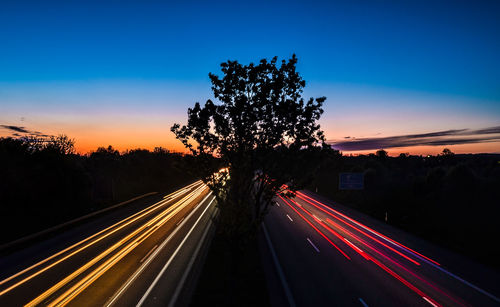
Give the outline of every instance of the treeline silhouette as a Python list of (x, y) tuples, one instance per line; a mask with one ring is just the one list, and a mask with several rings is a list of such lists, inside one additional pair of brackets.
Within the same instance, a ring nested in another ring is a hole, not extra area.
[(9, 138), (0, 138), (0, 174), (1, 182), (0, 189), (1, 219), (0, 224), (1, 244), (63, 222), (152, 191), (162, 192), (171, 190), (193, 180), (193, 176), (185, 171), (186, 157), (177, 153), (172, 153), (162, 148), (157, 148), (153, 151), (139, 149), (131, 150), (121, 153), (110, 146), (106, 148), (102, 147), (87, 155), (76, 154), (74, 150), (74, 141), (65, 136), (46, 138), (27, 137), (19, 139)]
[[(465, 254), (471, 257), (499, 268), (500, 249), (494, 243), (500, 235), (498, 220), (500, 209), (500, 154), (478, 154), (456, 155), (446, 148), (441, 155), (433, 156), (411, 156), (403, 153), (398, 157), (390, 157), (382, 149), (375, 154), (355, 156), (332, 155), (324, 160), (310, 189), (318, 188), (319, 193), (341, 203), (355, 208), (381, 220), (385, 220), (387, 212), (388, 223), (397, 226), (415, 234)], [(364, 190), (339, 190), (339, 172), (364, 172)]]

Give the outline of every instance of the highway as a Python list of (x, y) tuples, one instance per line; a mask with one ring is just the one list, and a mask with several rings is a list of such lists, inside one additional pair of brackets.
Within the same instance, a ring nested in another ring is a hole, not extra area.
[[(422, 252), (419, 245), (393, 239), (393, 234), (388, 231), (382, 232), (366, 222), (360, 222), (359, 218), (336, 208), (335, 204), (308, 191), (299, 191), (292, 197), (277, 196), (274, 203), (264, 221), (262, 241), (267, 241), (267, 258), (272, 259), (274, 274), (267, 272), (267, 277), (274, 286), (269, 286), (272, 297), (277, 290), (276, 284), (280, 284), (283, 299), (274, 299), (273, 305), (308, 306), (480, 306), (500, 306), (500, 300), (498, 294), (498, 275), (491, 271), (489, 276), (481, 275), (484, 283), (471, 282), (455, 271), (451, 271), (446, 263), (439, 258), (433, 258), (440, 252), (432, 252), (432, 257)], [(426, 244), (425, 252), (432, 251), (432, 245)], [(459, 263), (458, 267), (466, 268), (470, 263)]]
[[(206, 185), (197, 181), (150, 204), (137, 211), (124, 214), (117, 220), (116, 216), (102, 218), (100, 223), (83, 226), (76, 230), (67, 232), (31, 248), (1, 257), (0, 294), (0, 306), (173, 306), (182, 304), (185, 285), (189, 280), (191, 269), (196, 263), (196, 257), (202, 249), (207, 237), (213, 229), (212, 220), (215, 210), (214, 198)], [(106, 221), (112, 221), (112, 225), (106, 225)]]

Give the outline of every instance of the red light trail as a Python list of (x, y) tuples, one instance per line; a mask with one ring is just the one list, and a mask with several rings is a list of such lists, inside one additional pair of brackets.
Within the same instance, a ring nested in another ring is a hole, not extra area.
[[(304, 212), (325, 229), (347, 245), (366, 260), (370, 261), (395, 278), (421, 297), (428, 303), (435, 306), (442, 306), (423, 291), (382, 262), (362, 249), (363, 246), (381, 256), (392, 265), (395, 266), (428, 287), (459, 305), (465, 306), (466, 304), (453, 297), (396, 261), (339, 224), (328, 218), (324, 220), (335, 228), (330, 227), (320, 218), (312, 212), (291, 198), (278, 195), (280, 199), (294, 211), (309, 225), (347, 258), (351, 259), (341, 248), (332, 241), (317, 227), (312, 224), (299, 210)], [(435, 264), (440, 265), (437, 262), (399, 243), (354, 220), (339, 212), (300, 192), (296, 192), (295, 195), (315, 208), (349, 227), (350, 227), (386, 248), (416, 265), (420, 267), (420, 263), (411, 258), (385, 243), (367, 232), (375, 233), (378, 237), (382, 238), (422, 259), (423, 258)], [(338, 230), (354, 240), (353, 243), (334, 229)], [(354, 241), (361, 243), (361, 246), (355, 246)], [(340, 218), (334, 214), (340, 215), (343, 219)], [(368, 231), (361, 230), (362, 228)]]

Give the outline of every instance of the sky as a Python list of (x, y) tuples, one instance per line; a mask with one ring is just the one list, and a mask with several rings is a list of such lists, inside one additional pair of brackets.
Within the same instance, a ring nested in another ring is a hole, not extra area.
[(50, 135), (65, 134), (75, 139), (78, 152), (85, 153), (110, 144), (120, 150), (161, 146), (182, 152), (182, 144), (175, 139), (169, 128), (175, 122), (186, 123), (187, 108), (212, 97), (208, 72), (220, 73), (219, 63), (232, 59), (246, 64), (275, 56), (285, 60), (295, 53), (299, 58), (298, 69), (307, 83), (304, 96), (326, 96), (325, 112), (320, 122), (329, 142), (345, 153), (368, 153), (384, 147), (389, 153), (436, 154), (446, 147), (457, 153), (500, 152), (500, 1), (324, 1), (250, 1), (174, 1), (2, 1), (0, 14), (0, 136), (16, 136), (28, 134)]

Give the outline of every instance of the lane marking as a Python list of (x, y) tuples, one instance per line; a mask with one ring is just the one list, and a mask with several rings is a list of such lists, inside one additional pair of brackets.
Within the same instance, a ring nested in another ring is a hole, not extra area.
[[(441, 267), (439, 263), (407, 247), (402, 244), (391, 239), (360, 223), (353, 219), (345, 215), (330, 207), (325, 205), (311, 197), (298, 191), (296, 195), (314, 206), (320, 208), (303, 197), (306, 197), (332, 212), (341, 216), (347, 220), (383, 239), (397, 247), (413, 255), (437, 269), (444, 273), (465, 284), (486, 296), (499, 303), (500, 303), (500, 298), (499, 298), (492, 294), (458, 276), (452, 273)], [(329, 214), (333, 216), (331, 212)], [(326, 210), (322, 210), (326, 212)]]
[(140, 260), (140, 264), (141, 263), (155, 250), (158, 245), (156, 245)]
[[(454, 301), (459, 305), (464, 305), (452, 297), (424, 279), (393, 260), (368, 244), (361, 239), (351, 234), (352, 236), (365, 245), (401, 269), (405, 270), (409, 274), (425, 283), (433, 288), (437, 291)], [(380, 263), (374, 258), (365, 253), (359, 252), (351, 242), (345, 238), (339, 237), (346, 243), (354, 249), (367, 260), (371, 261), (380, 267), (388, 273), (402, 282), (411, 289), (417, 293), (421, 296), (425, 296), (427, 295), (401, 277)], [(334, 231), (325, 225), (331, 232), (335, 234)], [(347, 233), (350, 233), (346, 230), (343, 230)], [(339, 226), (341, 229), (343, 228)]]
[(422, 297), (423, 299), (431, 305), (435, 307), (437, 307), (439, 306), (435, 304), (427, 298), (426, 297)]
[(497, 297), (482, 289), (454, 274), (444, 269), (443, 268), (432, 263), (428, 263), (443, 272), (467, 285), (472, 288), (479, 292), (496, 301), (500, 303), (500, 298)]
[(280, 207), (279, 203), (277, 202), (274, 203), (279, 207)]
[(137, 304), (136, 307), (139, 307), (143, 305), (146, 299), (150, 293), (156, 285), (179, 251), (182, 247), (199, 222), (215, 199), (216, 198), (213, 198), (198, 218), (187, 234), (184, 237), (184, 238), (174, 252), (151, 284), (141, 299)]
[(351, 260), (351, 258), (344, 252), (323, 233), (309, 221), (296, 209), (291, 205), (285, 199), (278, 195), (282, 201), (298, 214), (304, 221), (308, 224), (326, 240), (334, 247), (344, 256), (349, 260)]
[(60, 304), (65, 304), (83, 290), (91, 283), (101, 275), (105, 273), (110, 267), (136, 247), (138, 242), (143, 238), (152, 234), (157, 228), (151, 228), (129, 243), (125, 243), (145, 229), (151, 224), (162, 225), (185, 207), (200, 195), (205, 190), (209, 187), (205, 187), (199, 188), (199, 192), (195, 193), (196, 190), (152, 219), (149, 223), (143, 225), (115, 244), (57, 283), (26, 305), (27, 306), (34, 306), (39, 304), (59, 289), (78, 276), (104, 257), (125, 244), (128, 244), (110, 258), (100, 265), (89, 274), (79, 281), (55, 300), (50, 303), (51, 305)]
[[(367, 230), (389, 242), (394, 245), (399, 247), (412, 254), (416, 256), (420, 259), (423, 259), (419, 256), (426, 258), (428, 262), (429, 261), (433, 262), (438, 265), (440, 264), (429, 258), (424, 256), (413, 250), (389, 238), (382, 235), (370, 228), (343, 214), (332, 208), (327, 206), (311, 197), (310, 197), (303, 193), (297, 191), (296, 195), (300, 198), (332, 216), (332, 212), (336, 214), (341, 216), (345, 219)], [(310, 201), (303, 197), (306, 197), (318, 204), (327, 209), (331, 212), (328, 212), (314, 204)]]
[(279, 262), (274, 248), (271, 242), (265, 223), (262, 223), (262, 229), (273, 260), (275, 266), (279, 276), (286, 297), (290, 307), (295, 307), (296, 305), (292, 294), (287, 282), (282, 268)]
[(173, 237), (191, 217), (197, 210), (200, 206), (212, 193), (211, 191), (190, 213), (187, 217), (182, 223), (181, 227), (175, 228), (173, 232), (169, 235), (155, 251), (127, 281), (113, 296), (105, 305), (107, 307), (111, 306), (120, 296), (134, 281), (139, 275), (149, 264), (158, 254)]
[(344, 236), (344, 240), (348, 242), (350, 245), (361, 253), (363, 253), (363, 251), (361, 249), (351, 242), (346, 238)]
[(322, 222), (322, 220), (315, 215), (313, 213), (312, 216), (315, 220)]
[(179, 220), (180, 221), (176, 223), (176, 227), (177, 226), (183, 221), (185, 217), (184, 216)]
[(180, 293), (184, 286), (184, 284), (188, 276), (201, 249), (202, 245), (205, 241), (207, 235), (212, 226), (212, 219), (214, 215), (212, 213), (211, 219), (209, 219), (208, 223), (194, 251), (191, 256), (190, 260), (187, 266), (184, 270), (184, 272), (177, 286), (168, 306), (170, 307), (174, 307)]
[(293, 220), (287, 213), (286, 216), (287, 216), (289, 220), (293, 222)]
[[(401, 277), (386, 267), (374, 258), (367, 255), (366, 254), (366, 258), (364, 253), (359, 253), (362, 255), (368, 260), (371, 260), (376, 264), (394, 277), (401, 281), (403, 283), (421, 296), (425, 296), (426, 294), (421, 291), (417, 288), (415, 287), (406, 280)], [(351, 246), (351, 242), (342, 237), (334, 231), (322, 223), (319, 223), (323, 226), (329, 230), (334, 234), (340, 239), (349, 245), (354, 248), (355, 247)], [(404, 269), (410, 273), (411, 274), (420, 279), (422, 279), (421, 278), (417, 276), (410, 271), (409, 272), (406, 268), (402, 267)], [(293, 200), (289, 199), (292, 203), (296, 204)], [(380, 254), (383, 256), (388, 259), (390, 259), (383, 255), (385, 254)], [(401, 267), (399, 264), (395, 263), (397, 265)], [(302, 210), (306, 211), (306, 210), (302, 208)], [(309, 213), (307, 214), (311, 215), (313, 214)], [(378, 252), (375, 248), (374, 250)], [(446, 293), (443, 294), (447, 295), (449, 297)], [(286, 201), (284, 202), (288, 204)], [(430, 300), (433, 302), (435, 301)]]
[[(158, 227), (153, 227), (138, 238), (134, 244), (130, 244), (119, 252), (119, 253), (108, 260), (102, 265), (96, 269), (89, 275), (87, 275), (84, 279), (80, 281), (70, 289), (66, 291), (63, 295), (58, 298), (50, 303), (49, 306), (64, 306), (75, 297), (83, 291), (92, 283), (105, 273), (105, 272), (139, 245), (145, 238), (150, 236)], [(159, 221), (156, 225), (162, 225), (171, 218), (167, 216)], [(169, 215), (174, 216), (181, 210), (181, 206), (172, 211)], [(182, 207), (185, 207), (192, 200), (190, 200)], [(198, 196), (194, 196), (193, 200)]]
[[(380, 244), (399, 255), (411, 262), (417, 265), (421, 264), (417, 262), (411, 258), (393, 248), (372, 236), (361, 230), (354, 227), (351, 228), (358, 230), (361, 233), (365, 235), (369, 238)], [(343, 229), (345, 232), (354, 237), (357, 238), (357, 236), (356, 236), (338, 224), (328, 218), (327, 217), (326, 222), (327, 222), (333, 226), (339, 228)], [(342, 222), (344, 221), (340, 219), (339, 218), (332, 215), (332, 217), (333, 217)], [(366, 246), (366, 243), (362, 240), (358, 238), (358, 240), (365, 244)], [(350, 224), (346, 223), (345, 222), (346, 225), (351, 226)]]
[(359, 300), (364, 307), (369, 307), (362, 298), (359, 298)]
[[(33, 278), (39, 275), (67, 259), (89, 247), (136, 221), (164, 206), (169, 202), (164, 200), (156, 203), (108, 227), (75, 244), (23, 270), (0, 282), (0, 285), (22, 274), (27, 272), (60, 255), (96, 237), (96, 239), (82, 247), (81, 247), (53, 263), (43, 268), (0, 292), (0, 296), (6, 293)], [(111, 232), (106, 233), (109, 229)], [(99, 238), (98, 236), (102, 234)], [(170, 208), (165, 209), (169, 210)]]
[(309, 238), (307, 238), (307, 240), (319, 254), (320, 251), (319, 250)]

